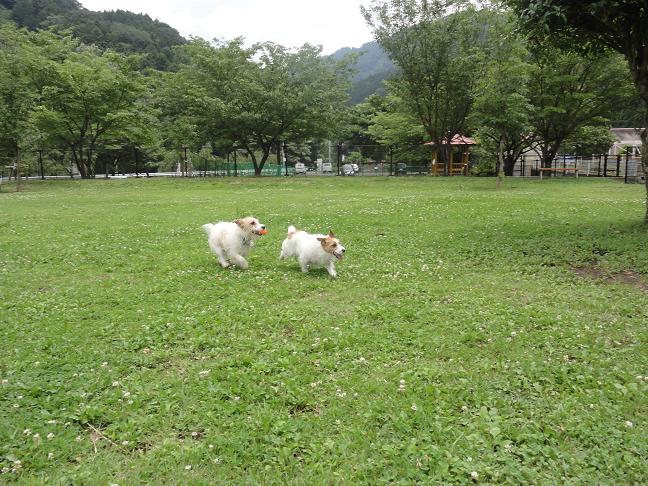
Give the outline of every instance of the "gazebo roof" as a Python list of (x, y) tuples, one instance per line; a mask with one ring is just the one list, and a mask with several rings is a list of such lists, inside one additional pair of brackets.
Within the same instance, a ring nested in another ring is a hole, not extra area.
[[(460, 146), (463, 145), (475, 145), (477, 144), (475, 140), (465, 136), (457, 134), (458, 135), (453, 136), (450, 141), (450, 145)], [(435, 145), (435, 142), (426, 142), (425, 145)], [(448, 144), (445, 140), (442, 144)]]

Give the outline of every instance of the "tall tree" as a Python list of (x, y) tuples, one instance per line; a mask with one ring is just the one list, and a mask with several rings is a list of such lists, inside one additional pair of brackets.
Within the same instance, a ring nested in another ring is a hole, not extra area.
[(31, 118), (39, 99), (53, 72), (53, 63), (62, 61), (78, 43), (69, 37), (60, 37), (49, 32), (28, 32), (23, 29), (18, 29), (10, 23), (1, 23), (0, 28), (0, 149), (13, 157), (17, 172), (20, 172), (21, 151), (31, 138), (37, 137)]
[(528, 61), (528, 53), (523, 39), (514, 33), (515, 25), (507, 14), (501, 14), (492, 25), (493, 42), (488, 45), (488, 63), (484, 74), (477, 82), (474, 107), (469, 118), (481, 147), (485, 151), (495, 157), (498, 177), (502, 166), (505, 175), (512, 177), (515, 165), (521, 156), (534, 142), (530, 121), (532, 110), (528, 97), (528, 87), (532, 68)]
[[(648, 108), (648, 20), (648, 6), (645, 0), (592, 0), (575, 2), (571, 0), (507, 0), (517, 13), (526, 27), (535, 37), (560, 43), (563, 47), (588, 49), (606, 47), (611, 48), (622, 54), (627, 61), (635, 86), (644, 103)], [(648, 224), (648, 130), (642, 131), (642, 162), (646, 183), (646, 207), (645, 220)]]
[(72, 53), (61, 63), (56, 63), (50, 80), (43, 90), (40, 102), (35, 111), (32, 118), (36, 127), (47, 134), (51, 141), (65, 146), (70, 152), (82, 178), (94, 177), (95, 171), (94, 163), (97, 148), (103, 143), (113, 139), (117, 133), (126, 131), (129, 126), (139, 123), (143, 118), (141, 107), (137, 102), (146, 90), (140, 74), (135, 69), (136, 61), (112, 52), (100, 53), (92, 48), (83, 48)]
[(612, 116), (617, 106), (622, 105), (631, 94), (629, 81), (624, 75), (624, 63), (621, 57), (611, 52), (583, 54), (563, 51), (547, 46), (532, 48), (534, 68), (529, 85), (529, 95), (533, 108), (532, 123), (534, 135), (539, 142), (539, 150), (543, 167), (550, 167), (564, 140), (581, 127), (599, 122)]
[[(463, 1), (441, 0), (422, 1), (414, 0), (373, 0), (369, 7), (361, 8), (366, 21), (373, 30), (374, 37), (400, 69), (399, 81), (391, 86), (398, 88), (397, 96), (409, 102), (431, 140), (438, 147), (448, 149), (443, 142), (466, 130), (466, 120), (472, 105), (474, 85), (479, 78), (483, 64), (479, 47), (485, 39), (485, 22), (480, 11)], [(446, 149), (439, 152), (440, 161), (445, 163), (447, 159)]]
[(281, 141), (296, 142), (325, 137), (338, 129), (348, 97), (350, 75), (346, 62), (338, 62), (322, 57), (320, 49), (306, 44), (295, 52), (271, 43), (260, 44), (248, 49), (244, 48), (240, 39), (215, 45), (198, 39), (182, 48), (190, 62), (176, 74), (167, 76), (167, 91), (171, 96), (163, 99), (165, 120), (181, 119), (185, 125), (196, 127), (194, 141), (199, 145), (210, 143), (222, 149), (235, 146), (244, 149), (252, 160), (256, 174), (260, 175), (271, 153)]

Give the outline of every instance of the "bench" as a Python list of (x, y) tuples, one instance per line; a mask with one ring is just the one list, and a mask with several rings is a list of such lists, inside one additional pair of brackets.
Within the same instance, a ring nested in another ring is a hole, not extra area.
[(579, 168), (575, 167), (566, 167), (564, 168), (539, 168), (540, 178), (541, 180), (543, 177), (543, 172), (564, 172), (562, 173), (569, 172), (574, 172), (577, 179), (578, 177)]

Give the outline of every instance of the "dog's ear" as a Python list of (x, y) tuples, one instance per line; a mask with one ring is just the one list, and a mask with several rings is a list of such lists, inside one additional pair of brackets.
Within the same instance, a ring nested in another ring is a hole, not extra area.
[(334, 238), (335, 236), (332, 230), (330, 229), (329, 228), (329, 232), (328, 236)]
[(233, 222), (238, 225), (240, 228), (244, 228), (245, 224), (244, 220), (242, 219), (238, 219)]
[(325, 241), (326, 238), (324, 237), (317, 237), (317, 239), (320, 243), (321, 242)]

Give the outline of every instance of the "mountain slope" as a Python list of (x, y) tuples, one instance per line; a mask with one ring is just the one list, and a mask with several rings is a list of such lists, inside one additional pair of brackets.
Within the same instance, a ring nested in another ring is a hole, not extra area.
[(354, 66), (356, 73), (353, 78), (353, 86), (351, 94), (351, 104), (356, 104), (361, 102), (367, 97), (375, 93), (384, 94), (384, 90), (383, 81), (391, 77), (397, 72), (397, 68), (389, 58), (383, 49), (375, 42), (364, 43), (360, 48), (343, 48), (330, 55), (332, 58), (338, 60), (350, 54), (357, 56)]
[(86, 44), (93, 44), (103, 49), (111, 48), (124, 53), (134, 53), (143, 54), (142, 67), (151, 67), (163, 70), (168, 69), (174, 62), (173, 46), (182, 44), (187, 41), (176, 30), (167, 24), (151, 19), (148, 15), (138, 14), (122, 10), (98, 12), (85, 9), (75, 0), (0, 0), (0, 4), (10, 12), (9, 17), (19, 26), (34, 30), (39, 28), (54, 27), (72, 30), (73, 34)]

